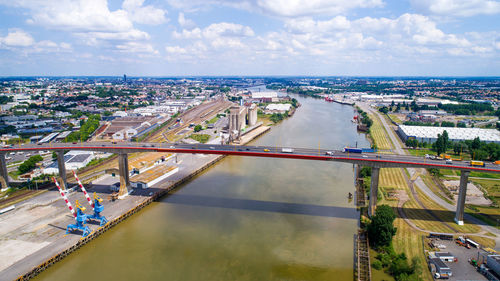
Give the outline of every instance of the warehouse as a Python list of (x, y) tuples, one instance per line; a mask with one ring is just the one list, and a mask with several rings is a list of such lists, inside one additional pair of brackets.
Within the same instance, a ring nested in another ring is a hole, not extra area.
[(416, 126), (398, 125), (398, 134), (404, 142), (408, 139), (415, 139), (421, 142), (434, 143), (437, 139), (439, 134), (443, 134), (444, 130), (447, 131), (450, 141), (457, 141), (472, 140), (477, 137), (482, 141), (489, 143), (491, 142), (496, 143), (500, 143), (500, 132), (494, 129), (466, 128), (438, 127), (426, 126)]
[(163, 164), (159, 164), (152, 167), (132, 177), (131, 177), (130, 181), (133, 188), (140, 188), (145, 189), (150, 187), (164, 179), (178, 172), (179, 168), (175, 166), (168, 166)]
[[(76, 170), (85, 167), (91, 160), (95, 158), (94, 153), (87, 151), (80, 151), (72, 150), (64, 155), (64, 160), (66, 169), (71, 170)], [(55, 174), (59, 173), (57, 160), (44, 169), (43, 174)]]

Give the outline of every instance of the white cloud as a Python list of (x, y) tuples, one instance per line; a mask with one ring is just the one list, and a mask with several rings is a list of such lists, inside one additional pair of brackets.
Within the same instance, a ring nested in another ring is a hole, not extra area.
[(138, 53), (147, 54), (158, 55), (159, 53), (151, 44), (135, 42), (126, 42), (126, 43), (118, 45), (117, 44), (117, 48), (119, 51), (133, 53)]
[(181, 27), (186, 29), (190, 30), (196, 27), (196, 25), (192, 20), (188, 19), (186, 19), (184, 13), (180, 12), (178, 16), (178, 22)]
[(254, 31), (250, 27), (232, 23), (220, 22), (222, 23), (215, 23), (210, 25), (203, 30), (203, 35), (208, 38), (223, 37), (247, 37), (254, 36)]
[[(47, 27), (78, 32), (122, 32), (133, 28), (132, 22), (129, 18), (127, 12), (123, 10), (109, 11), (107, 0), (78, 0), (76, 1), (66, 0), (60, 1), (33, 1), (32, 5), (28, 5), (25, 7), (31, 9), (32, 14), (31, 23)], [(32, 1), (24, 1), (27, 3)]]
[(156, 8), (150, 5), (146, 6), (143, 6), (144, 0), (125, 0), (122, 5), (123, 9), (127, 11), (132, 21), (143, 24), (147, 24), (156, 25), (161, 24), (167, 22), (167, 19), (165, 17), (166, 11), (158, 8)]
[(229, 40), (230, 38), (234, 42), (240, 38), (251, 37), (255, 35), (254, 31), (250, 27), (238, 24), (224, 22), (212, 24), (202, 29), (197, 27), (191, 30), (184, 29), (180, 32), (174, 31), (172, 36), (177, 39), (196, 39), (219, 40), (222, 38)]
[(293, 19), (286, 21), (285, 25), (291, 32), (296, 33), (305, 33), (318, 32), (322, 33), (330, 31), (341, 30), (345, 30), (350, 28), (350, 21), (346, 17), (342, 16), (338, 16), (326, 21), (316, 21), (310, 18)]
[(19, 51), (24, 54), (31, 53), (62, 52), (66, 52), (72, 49), (70, 44), (63, 42), (59, 44), (49, 40), (44, 40), (37, 42), (35, 40), (31, 35), (23, 30), (19, 29), (10, 29), (8, 35), (4, 37), (0, 37), (0, 48), (3, 48), (15, 51)]
[(500, 13), (500, 2), (491, 0), (411, 0), (411, 5), (420, 12), (430, 15), (449, 16), (467, 17), (484, 14), (487, 15), (491, 15)]
[(28, 23), (54, 29), (67, 31), (83, 39), (87, 45), (98, 45), (106, 40), (130, 41), (149, 40), (150, 37), (148, 33), (135, 28), (133, 22), (148, 24), (157, 24), (166, 22), (165, 11), (149, 5), (143, 7), (143, 0), (125, 0), (123, 3), (123, 9), (119, 9), (112, 11), (109, 9), (107, 0), (66, 0), (54, 1), (24, 0), (14, 1), (0, 0), (0, 3), (27, 9), (30, 16)]
[(186, 49), (179, 46), (166, 46), (165, 49), (168, 54), (186, 54), (187, 52), (187, 50)]
[(4, 45), (8, 47), (27, 47), (32, 45), (36, 42), (35, 41), (31, 35), (20, 29), (12, 29), (14, 30), (9, 30), (9, 33), (4, 37), (0, 37), (0, 46)]

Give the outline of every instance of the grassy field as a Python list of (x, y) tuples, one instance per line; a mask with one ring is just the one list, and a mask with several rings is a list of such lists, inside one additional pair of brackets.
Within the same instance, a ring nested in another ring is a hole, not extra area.
[(210, 135), (204, 134), (193, 134), (189, 137), (201, 143), (205, 143), (209, 141), (210, 137)]
[(216, 116), (211, 119), (206, 121), (207, 124), (214, 124), (219, 118), (220, 117)]
[(436, 155), (434, 154), (436, 153), (429, 149), (408, 149), (407, 151), (413, 156), (423, 157), (427, 154), (432, 155)]
[(378, 149), (389, 150), (393, 148), (392, 144), (387, 136), (387, 133), (381, 123), (379, 119), (374, 115), (370, 115), (370, 117), (373, 121), (373, 124), (370, 129), (370, 133), (374, 141), (378, 148)]
[(404, 123), (402, 121), (397, 115), (393, 114), (389, 114), (390, 118), (395, 122), (399, 124), (400, 124)]

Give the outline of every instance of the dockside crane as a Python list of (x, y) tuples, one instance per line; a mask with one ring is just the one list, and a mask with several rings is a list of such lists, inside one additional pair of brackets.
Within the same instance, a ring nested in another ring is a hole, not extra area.
[(78, 203), (78, 201), (76, 201), (76, 206), (77, 208), (75, 212), (75, 210), (72, 206), (65, 193), (61, 189), (59, 184), (55, 178), (53, 178), (53, 180), (57, 187), (61, 195), (69, 209), (76, 221), (76, 223), (67, 225), (66, 234), (68, 234), (73, 231), (76, 230), (80, 230), (82, 233), (82, 237), (86, 237), (91, 231), (89, 227), (84, 225), (87, 220), (87, 216), (88, 215), (84, 214), (85, 208)]
[(87, 215), (87, 219), (89, 220), (91, 219), (99, 221), (101, 226), (105, 225), (108, 221), (105, 217), (101, 215), (101, 211), (102, 212), (104, 207), (102, 204), (103, 199), (101, 199), (94, 191), (94, 201), (92, 202), (86, 190), (75, 172), (73, 171), (74, 176), (78, 183), (87, 200), (87, 201), (95, 213), (91, 215)]

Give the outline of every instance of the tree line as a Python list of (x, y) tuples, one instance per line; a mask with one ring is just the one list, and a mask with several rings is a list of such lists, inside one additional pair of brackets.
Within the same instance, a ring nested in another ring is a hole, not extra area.
[(71, 133), (65, 138), (65, 142), (69, 142), (84, 141), (88, 140), (91, 134), (98, 128), (99, 128), (99, 123), (101, 118), (99, 114), (94, 114), (96, 115), (90, 115), (86, 121), (81, 124), (80, 130)]

